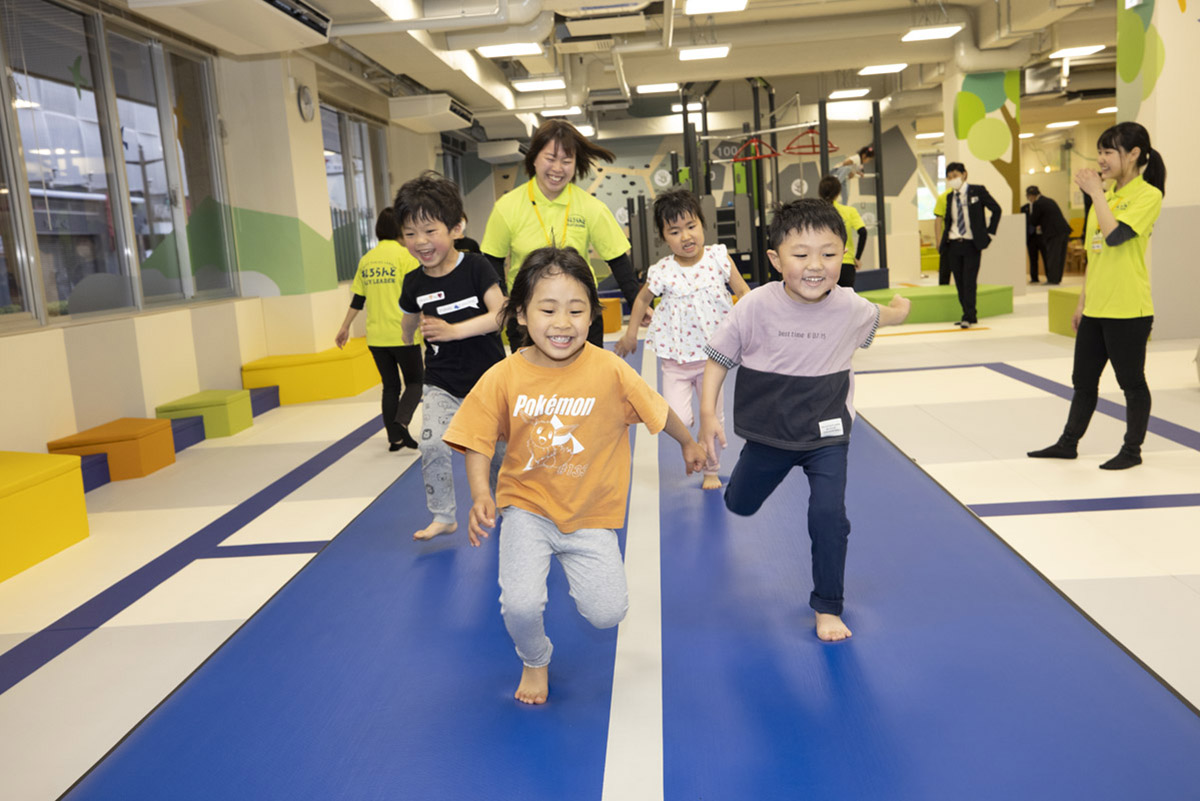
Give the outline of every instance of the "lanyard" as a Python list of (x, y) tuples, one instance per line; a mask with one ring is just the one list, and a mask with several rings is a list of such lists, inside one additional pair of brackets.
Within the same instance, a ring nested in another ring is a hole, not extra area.
[[(538, 220), (547, 241), (547, 245), (552, 247), (556, 246), (552, 234), (552, 230), (547, 232), (545, 224), (537, 204), (534, 198), (534, 190), (533, 185), (536, 179), (534, 178), (527, 181), (529, 199), (534, 208)], [(563, 219), (563, 245), (565, 248), (567, 241), (567, 223), (569, 219), (570, 206), (571, 202), (570, 192), (572, 185), (568, 184), (565, 190), (568, 194), (568, 199)]]

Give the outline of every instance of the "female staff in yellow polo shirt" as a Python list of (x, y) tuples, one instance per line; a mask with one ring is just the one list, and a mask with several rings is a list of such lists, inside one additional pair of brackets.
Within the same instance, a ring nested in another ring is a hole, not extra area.
[[(482, 252), (503, 275), (504, 259), (509, 259), (507, 274), (509, 285), (530, 252), (545, 246), (572, 247), (587, 259), (589, 245), (608, 263), (622, 293), (632, 305), (640, 287), (628, 254), (630, 243), (610, 210), (600, 201), (571, 182), (589, 174), (596, 160), (614, 161), (613, 152), (592, 143), (567, 121), (551, 120), (543, 123), (533, 135), (525, 161), (525, 168), (530, 180), (505, 194), (496, 203), (488, 220), (481, 246)], [(597, 317), (589, 330), (588, 341), (600, 347), (603, 343), (603, 321)], [(515, 349), (525, 337), (518, 326), (510, 325), (507, 331), (510, 346)]]
[[(866, 246), (867, 230), (861, 216), (855, 208), (844, 205), (837, 200), (842, 191), (842, 183), (836, 176), (828, 175), (820, 180), (818, 187), (818, 193), (821, 199), (833, 205), (842, 218), (846, 231), (847, 240), (838, 285), (853, 289), (857, 270), (861, 263), (861, 258)], [(850, 239), (852, 235), (856, 237), (857, 242), (853, 253), (850, 248)]]
[[(1072, 382), (1074, 391), (1066, 427), (1056, 444), (1027, 454), (1035, 458), (1077, 458), (1077, 443), (1086, 430), (1097, 403), (1099, 378), (1106, 362), (1111, 363), (1126, 400), (1126, 434), (1118, 455), (1099, 466), (1106, 470), (1126, 469), (1141, 463), (1141, 450), (1150, 417), (1151, 397), (1144, 374), (1146, 347), (1153, 320), (1153, 306), (1145, 250), (1164, 197), (1166, 169), (1160, 154), (1151, 147), (1147, 130), (1136, 122), (1123, 122), (1106, 130), (1097, 141), (1099, 172), (1089, 169), (1079, 170), (1074, 180), (1092, 203), (1084, 231), (1088, 258), (1085, 285), (1072, 321), (1076, 334)], [(1115, 180), (1105, 193), (1103, 180)]]
[(367, 344), (382, 379), (382, 413), (391, 452), (406, 447), (416, 449), (418, 444), (407, 429), (422, 394), (423, 370), (419, 331), (411, 344), (405, 344), (401, 328), (403, 313), (398, 304), (404, 276), (421, 265), (399, 241), (400, 226), (391, 207), (380, 213), (375, 228), (378, 245), (366, 253), (359, 262), (353, 282), (353, 297), (342, 325), (335, 337), (335, 345), (340, 349), (348, 342), (350, 325), (364, 305), (369, 308), (366, 329)]

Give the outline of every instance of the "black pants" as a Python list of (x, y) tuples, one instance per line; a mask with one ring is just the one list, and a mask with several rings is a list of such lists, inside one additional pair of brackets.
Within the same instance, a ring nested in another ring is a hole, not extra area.
[[(511, 353), (515, 353), (520, 348), (527, 344), (525, 327), (518, 324), (515, 318), (510, 320), (505, 329)], [(587, 341), (599, 347), (604, 347), (603, 317), (598, 315), (592, 322), (588, 332)]]
[(977, 293), (977, 281), (981, 258), (981, 251), (976, 248), (971, 240), (949, 240), (945, 246), (941, 255), (941, 263), (943, 267), (948, 267), (954, 279), (962, 312), (962, 320), (971, 323), (977, 323), (976, 297)]
[(839, 286), (845, 287), (853, 289), (855, 284), (856, 272), (855, 264), (851, 263), (843, 263), (841, 269), (838, 281)]
[(369, 347), (382, 380), (382, 414), (389, 442), (393, 443), (401, 441), (401, 432), (411, 421), (413, 414), (421, 399), (423, 378), (423, 365), (420, 345)]
[(1151, 407), (1151, 396), (1145, 378), (1145, 360), (1147, 343), (1153, 323), (1153, 316), (1126, 319), (1098, 318), (1083, 316), (1076, 335), (1072, 381), (1074, 392), (1063, 438), (1071, 444), (1076, 444), (1086, 431), (1098, 399), (1098, 384), (1106, 362), (1111, 362), (1119, 385), (1124, 393), (1126, 401), (1126, 430), (1124, 445), (1139, 449), (1145, 438)]
[(1045, 235), (1040, 237), (1040, 249), (1045, 269), (1047, 284), (1059, 284), (1062, 279), (1068, 243), (1069, 233), (1063, 233), (1049, 236)]
[[(1035, 235), (1031, 235), (1026, 238), (1027, 253), (1029, 260), (1030, 281), (1037, 282), (1039, 279), (1039, 254), (1042, 248), (1042, 237)], [(1048, 277), (1049, 273), (1048, 267), (1046, 271)]]
[(809, 490), (807, 523), (811, 544), (813, 590), (810, 596), (810, 607), (821, 613), (840, 615), (843, 610), (844, 574), (850, 527), (844, 500), (847, 477), (848, 444), (830, 445), (809, 450), (793, 451), (747, 441), (733, 470), (724, 494), (725, 506), (736, 515), (749, 516), (756, 512), (794, 467), (801, 466), (808, 480)]

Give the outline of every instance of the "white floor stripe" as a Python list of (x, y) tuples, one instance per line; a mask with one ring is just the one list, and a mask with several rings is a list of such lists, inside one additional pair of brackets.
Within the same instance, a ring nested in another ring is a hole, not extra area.
[[(642, 429), (636, 437), (625, 561), (631, 607), (618, 632), (602, 801), (661, 801), (663, 797), (663, 742), (658, 441)], [(643, 352), (642, 375), (651, 386), (657, 386), (657, 361), (651, 352)]]

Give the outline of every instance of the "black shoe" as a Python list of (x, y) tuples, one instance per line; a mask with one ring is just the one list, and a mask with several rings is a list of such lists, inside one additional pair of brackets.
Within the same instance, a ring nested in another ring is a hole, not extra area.
[(1061, 439), (1053, 445), (1043, 449), (1034, 451), (1027, 452), (1027, 456), (1033, 458), (1077, 459), (1077, 450), (1076, 446), (1064, 444)]
[(411, 436), (406, 427), (401, 429), (401, 436), (398, 444), (397, 445), (397, 450), (400, 446), (418, 450), (419, 445), (415, 439)]
[(1109, 470), (1121, 470), (1130, 468), (1141, 464), (1140, 448), (1132, 448), (1124, 445), (1116, 456), (1104, 463), (1100, 465), (1100, 469)]
[(388, 451), (391, 452), (399, 451), (403, 446), (403, 444), (399, 442), (393, 442), (389, 444)]

